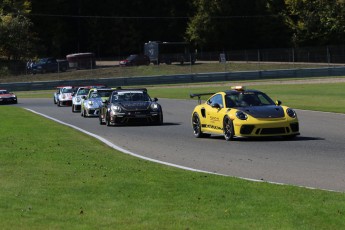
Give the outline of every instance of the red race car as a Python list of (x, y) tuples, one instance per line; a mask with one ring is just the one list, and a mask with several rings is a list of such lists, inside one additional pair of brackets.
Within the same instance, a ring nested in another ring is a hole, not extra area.
[(0, 104), (16, 104), (18, 103), (17, 98), (18, 97), (14, 94), (4, 89), (0, 89)]

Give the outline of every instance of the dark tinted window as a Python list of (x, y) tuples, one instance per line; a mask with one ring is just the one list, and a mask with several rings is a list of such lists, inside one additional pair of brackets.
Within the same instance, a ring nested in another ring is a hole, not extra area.
[(221, 94), (216, 94), (218, 95), (215, 95), (208, 100), (207, 104), (211, 105), (211, 106), (217, 103), (218, 104), (222, 107), (224, 107), (224, 105), (223, 101), (222, 96)]
[(226, 102), (226, 107), (230, 108), (233, 107), (257, 106), (274, 105), (274, 101), (265, 94), (261, 92), (232, 92), (228, 94), (227, 94), (225, 98)]

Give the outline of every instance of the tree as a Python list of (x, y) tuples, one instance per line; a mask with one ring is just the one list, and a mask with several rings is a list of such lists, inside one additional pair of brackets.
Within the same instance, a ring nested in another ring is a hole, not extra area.
[(42, 39), (42, 43), (46, 49), (41, 55), (64, 56), (69, 53), (80, 52), (93, 52), (100, 56), (110, 56), (110, 57), (142, 52), (144, 43), (151, 40), (174, 41), (182, 41), (184, 38), (184, 34), (187, 22), (186, 16), (190, 9), (190, 5), (188, 1), (180, 0), (162, 0), (132, 1), (104, 0), (100, 2), (96, 2), (93, 0), (80, 0), (76, 1), (64, 0), (52, 0), (48, 1), (36, 0), (32, 0), (32, 12), (30, 16), (35, 25), (35, 30)]
[(31, 21), (25, 15), (30, 12), (30, 2), (26, 0), (18, 1), (12, 0), (4, 0), (0, 6), (0, 55), (12, 59), (17, 60), (29, 57), (32, 53), (33, 49), (34, 36), (30, 29), (32, 25)]
[(273, 47), (280, 47), (286, 45), (287, 37), (289, 32), (283, 22), (282, 18), (276, 14), (272, 15), (272, 13), (268, 7), (268, 0), (244, 0), (240, 1), (234, 0), (218, 0), (214, 1), (200, 0), (193, 0), (193, 4), (195, 8), (195, 14), (191, 18), (186, 31), (186, 35), (187, 39), (201, 47), (207, 47), (212, 50), (237, 49), (246, 49), (262, 47), (270, 48)]
[(293, 31), (292, 41), (295, 46), (316, 45), (343, 44), (345, 36), (345, 5), (344, 0), (285, 0), (285, 8), (282, 12), (285, 18), (286, 23)]

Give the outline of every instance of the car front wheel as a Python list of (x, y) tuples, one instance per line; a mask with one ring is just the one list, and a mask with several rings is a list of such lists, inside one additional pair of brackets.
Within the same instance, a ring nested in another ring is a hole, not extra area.
[(106, 120), (106, 124), (108, 127), (113, 125), (111, 123), (110, 121), (110, 117), (109, 114), (107, 114), (105, 120)]
[(224, 136), (226, 141), (230, 141), (233, 140), (234, 134), (233, 122), (230, 118), (226, 116), (224, 119), (223, 124)]

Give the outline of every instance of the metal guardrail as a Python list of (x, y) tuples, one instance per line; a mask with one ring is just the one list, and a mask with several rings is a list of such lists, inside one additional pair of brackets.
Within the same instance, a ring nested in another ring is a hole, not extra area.
[(330, 77), (337, 76), (345, 76), (345, 67), (331, 67), (327, 68), (319, 68), (299, 69), (277, 70), (250, 71), (211, 73), (184, 74), (176, 75), (158, 76), (136, 77), (108, 78), (77, 80), (42, 81), (38, 82), (26, 82), (4, 83), (0, 84), (0, 88), (4, 88), (10, 91), (46, 90), (53, 89), (58, 86), (65, 85), (90, 85), (103, 84), (110, 87), (123, 86), (153, 85), (166, 84), (196, 83), (209, 82), (229, 81), (248, 80), (270, 79), (289, 78), (325, 77), (330, 76)]

